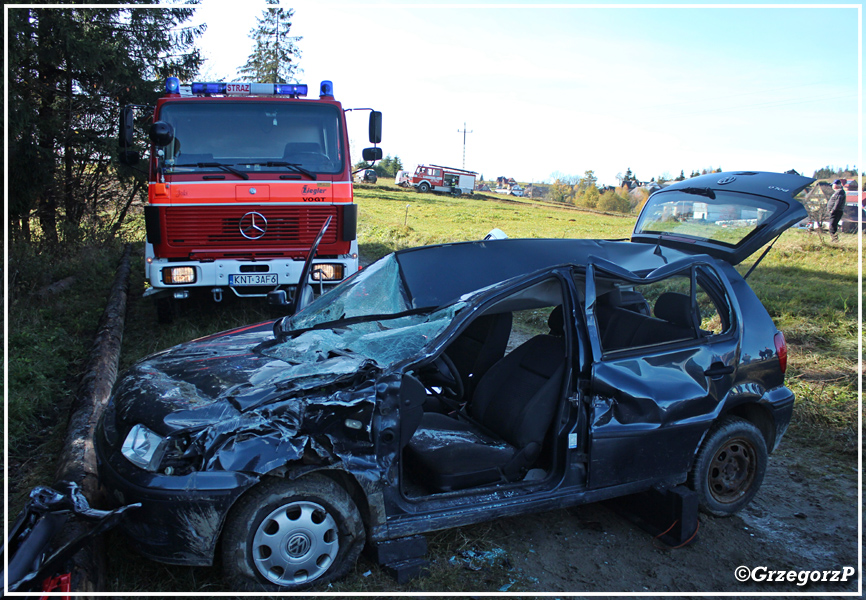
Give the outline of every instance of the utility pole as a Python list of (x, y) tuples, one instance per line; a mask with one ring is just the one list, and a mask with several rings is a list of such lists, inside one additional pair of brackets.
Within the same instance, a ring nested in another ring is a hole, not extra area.
[(462, 132), (463, 134), (463, 167), (462, 167), (465, 171), (465, 164), (466, 142), (466, 135), (467, 133), (471, 133), (474, 131), (467, 131), (466, 128), (466, 122), (464, 122), (464, 127), (462, 130), (458, 129), (458, 132)]

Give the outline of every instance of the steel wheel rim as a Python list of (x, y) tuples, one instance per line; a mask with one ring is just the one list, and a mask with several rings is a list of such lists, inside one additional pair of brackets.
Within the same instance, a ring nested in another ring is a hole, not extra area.
[(261, 521), (256, 530), (252, 542), (252, 554), (255, 566), (259, 573), (269, 581), (281, 586), (301, 584), (314, 581), (323, 575), (333, 563), (339, 550), (338, 534), (336, 521), (326, 509), (317, 503), (306, 501), (297, 501), (282, 506), (274, 510)]
[(737, 437), (728, 441), (720, 447), (713, 457), (708, 470), (708, 487), (713, 499), (722, 504), (730, 504), (739, 500), (751, 487), (756, 475), (758, 463), (756, 450), (750, 442), (742, 437)]

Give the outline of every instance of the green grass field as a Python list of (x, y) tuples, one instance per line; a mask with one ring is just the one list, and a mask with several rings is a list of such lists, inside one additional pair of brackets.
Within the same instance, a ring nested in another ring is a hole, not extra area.
[(478, 194), (456, 198), (443, 194), (424, 194), (391, 185), (356, 187), (356, 201), (359, 206), (359, 244), (363, 255), (372, 260), (394, 250), (416, 246), (448, 242), (482, 239), (491, 229), (498, 228), (515, 238), (628, 238), (634, 226), (634, 217), (577, 210), (572, 207), (510, 197), (498, 197), (494, 194)]

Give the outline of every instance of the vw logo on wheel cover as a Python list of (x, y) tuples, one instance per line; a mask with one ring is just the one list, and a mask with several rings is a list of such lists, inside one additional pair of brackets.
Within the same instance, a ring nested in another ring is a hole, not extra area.
[(241, 234), (246, 238), (252, 240), (258, 239), (264, 236), (267, 230), (268, 223), (266, 218), (261, 214), (257, 212), (249, 212), (242, 216), (239, 222), (239, 229)]
[(307, 536), (302, 533), (297, 533), (288, 540), (287, 547), (288, 555), (294, 558), (298, 558), (302, 557), (308, 553), (312, 546), (312, 542)]

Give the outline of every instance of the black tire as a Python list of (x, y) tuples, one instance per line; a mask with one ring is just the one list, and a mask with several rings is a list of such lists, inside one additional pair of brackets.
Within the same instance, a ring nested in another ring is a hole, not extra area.
[(365, 531), (359, 511), (346, 490), (330, 478), (317, 474), (312, 474), (295, 481), (269, 477), (245, 494), (230, 511), (222, 538), (223, 575), (234, 591), (290, 591), (326, 583), (344, 576), (354, 565), (365, 543)]
[(759, 429), (750, 422), (738, 417), (728, 416), (711, 429), (699, 450), (688, 478), (688, 486), (698, 494), (700, 507), (703, 511), (716, 516), (730, 516), (748, 504), (759, 490), (764, 477), (768, 460), (768, 453), (765, 440)]
[(421, 182), (418, 186), (418, 191), (422, 193), (426, 193), (430, 191), (430, 185), (426, 182)]

